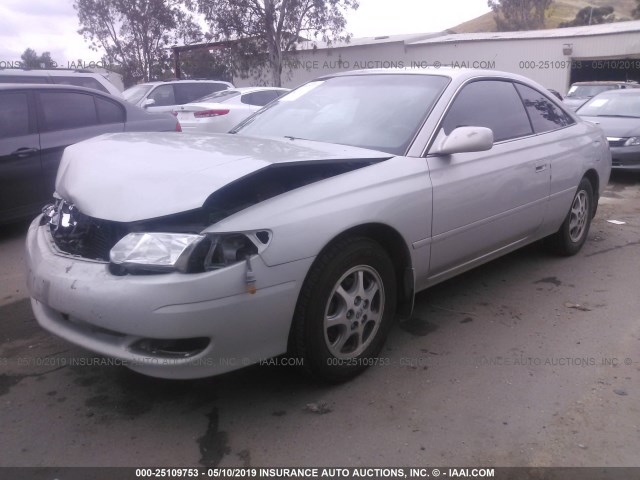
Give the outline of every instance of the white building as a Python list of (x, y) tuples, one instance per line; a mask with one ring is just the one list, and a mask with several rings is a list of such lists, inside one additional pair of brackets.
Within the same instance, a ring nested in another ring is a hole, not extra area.
[[(288, 67), (283, 74), (283, 85), (293, 87), (327, 73), (364, 68), (398, 68), (446, 65), (458, 68), (488, 68), (521, 74), (564, 94), (572, 82), (594, 80), (640, 80), (640, 20), (599, 25), (532, 31), (452, 34), (442, 33), (403, 35), (353, 39), (350, 43), (331, 46), (319, 44), (315, 50), (310, 45), (302, 45), (298, 52), (287, 57)], [(236, 79), (236, 85), (248, 85), (255, 83), (256, 79)]]

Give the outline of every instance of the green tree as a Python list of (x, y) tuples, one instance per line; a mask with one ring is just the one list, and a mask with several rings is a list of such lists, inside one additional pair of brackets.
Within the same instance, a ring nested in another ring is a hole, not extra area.
[(90, 48), (96, 51), (100, 48), (104, 49), (109, 64), (123, 74), (126, 86), (142, 81), (146, 81), (161, 77), (170, 68), (170, 45), (177, 43), (186, 44), (201, 40), (202, 36), (201, 31), (190, 12), (184, 9), (180, 0), (75, 0), (74, 4), (81, 27), (79, 31), (90, 44)]
[(45, 52), (39, 56), (36, 51), (28, 47), (21, 56), (21, 59), (23, 68), (36, 69), (49, 69), (57, 67), (55, 63), (52, 59), (49, 52)]
[(544, 28), (545, 22), (545, 13), (551, 4), (553, 0), (488, 0), (488, 6), (493, 10), (495, 22), (499, 31), (510, 31), (533, 30)]
[(614, 11), (614, 7), (610, 6), (605, 6), (601, 7), (586, 7), (580, 10), (572, 21), (559, 23), (559, 28), (578, 26), (591, 25), (609, 23), (617, 21)]
[(245, 76), (249, 73), (263, 72), (265, 68), (270, 71), (272, 86), (281, 86), (285, 55), (296, 50), (296, 46), (302, 39), (328, 42), (350, 39), (350, 35), (345, 33), (346, 21), (344, 14), (347, 10), (359, 8), (358, 0), (185, 0), (188, 5), (196, 4), (199, 12), (203, 14), (211, 29), (213, 38), (219, 41), (230, 41), (235, 60), (232, 66), (234, 72)]
[(183, 52), (180, 55), (181, 70), (186, 78), (196, 78), (217, 80), (232, 81), (232, 76), (228, 67), (230, 60), (228, 51), (224, 50), (216, 50), (210, 51), (206, 49), (198, 49), (198, 50)]

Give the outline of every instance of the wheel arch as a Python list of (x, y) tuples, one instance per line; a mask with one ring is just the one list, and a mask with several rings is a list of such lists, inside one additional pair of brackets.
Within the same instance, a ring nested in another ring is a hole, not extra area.
[(402, 317), (409, 317), (413, 309), (415, 286), (415, 279), (409, 247), (400, 233), (394, 228), (386, 224), (378, 223), (367, 223), (350, 228), (340, 233), (327, 242), (318, 254), (318, 258), (335, 243), (347, 237), (355, 236), (368, 238), (379, 243), (389, 256), (394, 266), (396, 281), (398, 288), (397, 295), (396, 314)]
[(599, 176), (595, 169), (590, 169), (585, 172), (584, 177), (591, 183), (593, 191), (593, 205), (592, 218), (595, 217), (599, 201), (599, 190), (600, 184)]

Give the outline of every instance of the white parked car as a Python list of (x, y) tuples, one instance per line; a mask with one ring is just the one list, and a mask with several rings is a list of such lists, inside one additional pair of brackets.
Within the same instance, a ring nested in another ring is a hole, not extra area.
[(120, 359), (137, 372), (168, 378), (192, 378), (219, 374), (290, 351), (314, 375), (334, 382), (350, 378), (374, 363), (396, 316), (410, 315), (415, 293), (542, 238), (554, 251), (568, 256), (577, 253), (587, 239), (590, 223), (611, 171), (611, 155), (602, 129), (574, 115), (540, 85), (520, 76), (496, 71), (441, 69), (358, 71), (325, 76), (304, 85), (255, 113), (229, 134), (171, 135), (160, 133), (110, 134), (66, 148), (58, 174), (55, 201), (29, 227), (26, 249), (29, 289), (37, 322), (52, 333), (100, 354)]
[(177, 106), (185, 104), (212, 93), (228, 89), (233, 88), (233, 84), (224, 81), (208, 80), (169, 80), (143, 83), (133, 86), (123, 92), (124, 99), (133, 104), (152, 112), (172, 112)]
[(256, 111), (290, 91), (290, 89), (270, 87), (249, 87), (245, 88), (236, 88), (217, 92), (180, 107), (174, 110), (184, 132), (214, 132), (223, 133), (228, 131)]

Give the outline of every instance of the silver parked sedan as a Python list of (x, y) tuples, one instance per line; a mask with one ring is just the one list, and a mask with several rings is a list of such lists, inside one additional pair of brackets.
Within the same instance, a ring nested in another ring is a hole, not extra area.
[(427, 71), (362, 71), (326, 76), (306, 84), (247, 119), (230, 135), (112, 134), (67, 148), (58, 174), (55, 200), (30, 227), (27, 242), (29, 284), (35, 316), (44, 329), (88, 349), (120, 360), (134, 370), (163, 378), (192, 378), (219, 374), (290, 351), (315, 376), (334, 382), (350, 378), (367, 367), (380, 350), (395, 316), (409, 316), (416, 292), (542, 238), (559, 254), (576, 254), (586, 240), (590, 222), (610, 174), (611, 158), (603, 131), (566, 111), (543, 87), (519, 76), (493, 71), (441, 70)]

